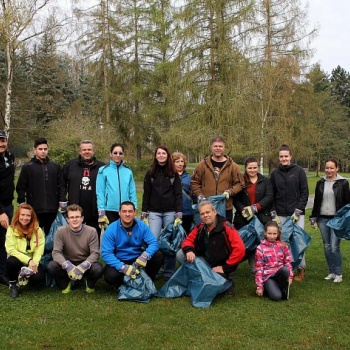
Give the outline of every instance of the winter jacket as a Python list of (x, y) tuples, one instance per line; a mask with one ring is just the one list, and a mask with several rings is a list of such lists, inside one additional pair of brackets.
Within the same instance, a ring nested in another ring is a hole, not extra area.
[[(344, 178), (338, 175), (333, 185), (333, 190), (335, 197), (336, 211), (337, 211), (350, 202), (350, 197), (349, 182)], [(314, 203), (311, 216), (309, 217), (316, 217), (320, 216), (320, 212), (321, 206), (323, 199), (323, 195), (324, 187), (326, 179), (322, 177), (316, 184)]]
[(21, 261), (23, 265), (28, 266), (29, 260), (32, 260), (38, 265), (44, 252), (45, 242), (45, 237), (43, 232), (41, 228), (38, 228), (36, 233), (32, 233), (30, 241), (30, 248), (31, 249), (27, 250), (27, 241), (25, 237), (20, 237), (19, 233), (10, 226), (7, 230), (6, 235), (5, 247), (8, 255), (16, 258)]
[(191, 187), (190, 183), (191, 177), (185, 170), (181, 175), (180, 177), (182, 186), (182, 211), (183, 215), (193, 215), (193, 213), (192, 204), (193, 204)]
[(136, 187), (132, 170), (122, 162), (118, 164), (111, 160), (109, 164), (98, 169), (96, 189), (98, 210), (114, 211), (118, 212), (120, 208), (120, 204), (125, 201), (131, 201), (137, 209), (137, 202)]
[(4, 214), (4, 207), (11, 205), (14, 197), (14, 183), (15, 165), (14, 163), (15, 159), (13, 153), (6, 151), (2, 154), (0, 154), (0, 214)]
[(244, 226), (248, 224), (248, 222), (241, 214), (244, 207), (253, 205), (254, 204), (258, 204), (259, 211), (256, 215), (260, 221), (264, 224), (271, 220), (270, 212), (273, 199), (273, 191), (271, 183), (269, 179), (262, 175), (258, 173), (258, 179), (256, 185), (256, 203), (250, 203), (249, 197), (246, 189), (244, 188), (243, 190), (233, 197), (233, 204), (236, 210), (234, 218), (234, 225), (237, 230)]
[[(135, 219), (135, 224), (132, 229), (132, 234), (129, 236), (125, 229), (121, 224), (120, 218), (108, 226), (103, 237), (101, 251), (101, 257), (106, 264), (113, 267), (119, 271), (120, 269), (126, 261), (133, 261), (145, 251), (148, 255), (149, 259), (157, 252), (159, 248), (158, 243), (149, 227), (143, 222), (141, 220)], [(144, 242), (146, 245), (146, 249), (144, 250)]]
[(208, 236), (207, 226), (203, 223), (199, 223), (195, 227), (184, 240), (181, 247), (184, 253), (193, 252), (198, 256), (203, 256), (212, 267), (223, 266), (224, 273), (229, 273), (234, 271), (245, 255), (245, 246), (238, 232), (224, 217), (217, 215), (215, 228), (210, 231)]
[(264, 238), (256, 249), (255, 258), (255, 281), (258, 288), (263, 288), (263, 284), (266, 280), (272, 276), (280, 269), (284, 266), (286, 266), (290, 272), (289, 279), (291, 280), (293, 277), (293, 271), (291, 263), (292, 261), (291, 255), (288, 246), (280, 241), (271, 242)]
[(69, 204), (78, 204), (83, 208), (85, 220), (98, 216), (97, 208), (96, 183), (98, 169), (106, 164), (94, 158), (92, 164), (86, 164), (79, 155), (79, 158), (68, 161), (63, 167), (62, 172), (64, 183), (65, 193), (68, 193), (68, 200)]
[(42, 162), (34, 156), (29, 163), (23, 164), (16, 188), (18, 195), (18, 204), (25, 202), (31, 205), (37, 214), (42, 213), (57, 212), (59, 203), (61, 201), (66, 201), (65, 191), (62, 176), (61, 167), (58, 163), (50, 161), (48, 157)]
[(278, 165), (280, 166), (272, 172), (270, 179), (274, 193), (274, 199), (271, 210), (275, 210), (279, 216), (292, 216), (296, 208), (303, 211), (301, 212), (305, 215), (305, 208), (307, 204), (309, 193), (307, 179), (305, 172), (301, 167), (295, 164), (287, 166)]
[(226, 202), (226, 210), (232, 210), (233, 207), (232, 202), (232, 196), (237, 194), (243, 189), (244, 185), (243, 177), (237, 164), (229, 157), (225, 156), (227, 159), (221, 170), (218, 178), (216, 179), (214, 168), (211, 162), (210, 155), (197, 165), (191, 178), (191, 186), (193, 194), (197, 197), (200, 195), (204, 195), (206, 197), (221, 194), (226, 190), (231, 190), (231, 196)]
[(144, 180), (144, 189), (142, 207), (142, 212), (152, 212), (163, 213), (175, 211), (176, 212), (182, 212), (182, 187), (179, 175), (176, 173), (174, 177), (172, 178), (165, 176), (165, 167), (163, 166), (157, 165), (155, 177), (151, 178), (150, 170), (147, 171)]

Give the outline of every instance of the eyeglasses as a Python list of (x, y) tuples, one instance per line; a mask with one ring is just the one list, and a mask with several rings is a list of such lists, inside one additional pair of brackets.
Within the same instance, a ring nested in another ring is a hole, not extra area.
[(113, 152), (114, 155), (121, 155), (121, 156), (125, 154), (122, 152)]
[(80, 218), (83, 216), (74, 216), (70, 217), (66, 217), (69, 219), (75, 220)]

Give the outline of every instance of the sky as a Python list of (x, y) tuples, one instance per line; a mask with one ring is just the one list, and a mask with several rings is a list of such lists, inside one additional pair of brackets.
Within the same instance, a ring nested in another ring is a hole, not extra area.
[(302, 0), (302, 2), (309, 4), (309, 16), (310, 25), (318, 26), (319, 30), (318, 37), (314, 39), (311, 46), (316, 50), (314, 57), (311, 59), (311, 63), (320, 63), (322, 69), (329, 73), (339, 65), (347, 71), (350, 72), (350, 0)]

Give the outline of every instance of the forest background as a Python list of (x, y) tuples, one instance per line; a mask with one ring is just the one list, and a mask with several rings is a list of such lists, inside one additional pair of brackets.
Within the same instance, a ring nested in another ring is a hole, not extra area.
[(62, 163), (76, 156), (78, 143), (83, 139), (92, 139), (96, 146), (96, 156), (107, 161), (110, 144), (117, 141), (125, 144), (128, 160), (136, 164), (148, 163), (156, 145), (165, 144), (172, 151), (179, 150), (186, 154), (191, 162), (196, 162), (209, 152), (209, 139), (218, 134), (227, 140), (227, 152), (240, 164), (248, 156), (258, 156), (261, 165), (272, 169), (278, 148), (283, 143), (288, 143), (294, 151), (296, 161), (306, 168), (319, 170), (322, 163), (329, 156), (336, 156), (340, 161), (342, 171), (348, 171), (349, 164), (350, 92), (350, 74), (338, 65), (328, 74), (318, 64), (310, 66), (311, 44), (318, 28), (310, 28), (304, 0), (194, 0), (190, 1), (152, 0), (98, 0), (65, 2), (53, 0), (2, 0), (0, 12), (0, 112), (4, 129), (9, 132), (11, 148), (17, 158), (26, 160), (35, 138), (42, 135), (48, 138), (51, 158)]

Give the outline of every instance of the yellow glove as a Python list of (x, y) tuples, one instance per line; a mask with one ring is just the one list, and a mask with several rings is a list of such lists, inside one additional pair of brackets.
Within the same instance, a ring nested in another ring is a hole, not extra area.
[(272, 221), (276, 222), (278, 226), (281, 226), (281, 221), (279, 217), (278, 216), (276, 211), (271, 211), (270, 216), (271, 214)]
[(99, 215), (98, 222), (100, 229), (106, 229), (108, 227), (109, 221), (106, 215), (105, 214), (105, 210), (99, 210)]
[(245, 207), (244, 207), (242, 211), (242, 216), (248, 221), (249, 221), (253, 218), (253, 214), (254, 215), (251, 207), (249, 206)]

